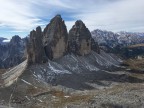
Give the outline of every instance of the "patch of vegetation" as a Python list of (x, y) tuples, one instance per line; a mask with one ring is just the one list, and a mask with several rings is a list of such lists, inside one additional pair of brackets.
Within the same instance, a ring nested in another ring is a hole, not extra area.
[(6, 72), (6, 69), (0, 69), (0, 74), (2, 74)]
[(105, 49), (104, 50), (109, 53), (113, 53), (120, 57), (124, 59), (137, 58), (139, 56), (144, 56), (144, 44), (137, 44), (128, 46), (118, 45), (114, 47), (110, 47), (106, 45), (104, 45)]
[(140, 47), (144, 47), (144, 44), (135, 44), (137, 45), (132, 45), (127, 48), (135, 48)]
[(45, 88), (38, 88), (34, 86), (30, 85), (29, 85), (26, 91), (26, 94), (29, 94), (33, 96), (43, 93), (46, 91)]
[(55, 98), (58, 98), (58, 101), (53, 102), (53, 106), (57, 108), (59, 108), (61, 106), (62, 107), (67, 104), (74, 103), (89, 102), (90, 100), (91, 98), (92, 100), (92, 96), (90, 95), (68, 95), (66, 94), (62, 91), (52, 91), (52, 95), (57, 97)]
[[(32, 105), (36, 107), (33, 107), (36, 108), (38, 107), (35, 106), (44, 106), (42, 107), (45, 108), (47, 107), (45, 106), (51, 106), (53, 108), (64, 108), (64, 106), (72, 103), (77, 104), (84, 102), (88, 102), (87, 103), (91, 100), (93, 96), (92, 95), (88, 95), (72, 94), (68, 94), (64, 92), (59, 90), (52, 89), (49, 91), (50, 90), (43, 92), (39, 93), (38, 92), (36, 96), (34, 96), (34, 98), (38, 98), (39, 96), (39, 98), (43, 96), (43, 95), (47, 95), (51, 96), (51, 97), (50, 101), (48, 101), (38, 102), (37, 100), (36, 105)], [(31, 87), (30, 87), (28, 92), (35, 93), (33, 92), (37, 92), (35, 88)]]
[(140, 59), (129, 59), (127, 60), (122, 64), (124, 64), (128, 66), (128, 68), (129, 68), (133, 71), (144, 71), (144, 59), (138, 60)]

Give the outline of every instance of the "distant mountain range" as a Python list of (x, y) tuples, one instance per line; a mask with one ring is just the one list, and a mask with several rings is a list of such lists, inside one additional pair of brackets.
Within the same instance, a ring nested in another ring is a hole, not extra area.
[(140, 33), (128, 32), (119, 32), (115, 33), (110, 31), (101, 30), (97, 29), (91, 32), (92, 36), (99, 45), (108, 45), (110, 47), (114, 47), (118, 45), (126, 46), (131, 45), (137, 44), (144, 43), (144, 33)]
[[(97, 43), (98, 41), (98, 43), (101, 48), (102, 49), (106, 51), (107, 52), (113, 53), (118, 55), (124, 58), (124, 59), (131, 58), (136, 58), (140, 56), (143, 57), (144, 55), (144, 50), (143, 45), (140, 45), (144, 43), (144, 33), (125, 32), (119, 32), (115, 33), (110, 31), (106, 31), (97, 29), (91, 32), (92, 36)], [(138, 47), (129, 47), (131, 46), (134, 45)]]
[[(121, 53), (122, 57), (124, 55), (128, 57), (132, 57), (142, 52), (138, 50), (136, 54), (129, 52), (129, 50), (123, 48), (132, 45), (144, 43), (144, 33), (123, 32), (119, 32), (115, 33), (110, 31), (95, 29), (97, 30), (95, 30), (91, 32), (92, 38), (92, 49), (96, 51), (96, 52), (100, 52), (97, 50), (99, 50), (97, 46), (98, 46), (99, 45), (101, 48), (102, 49), (109, 52), (117, 54), (117, 53)], [(8, 68), (16, 65), (20, 63), (25, 60), (25, 47), (27, 38), (23, 38), (23, 39), (16, 35), (17, 36), (13, 36), (9, 43), (7, 38), (0, 37), (0, 68)], [(72, 40), (77, 40), (81, 39), (81, 38), (73, 36), (70, 37), (73, 37), (68, 39), (72, 41), (69, 43), (68, 49), (72, 49), (67, 51), (71, 52), (76, 53), (81, 55), (79, 51), (78, 52), (78, 47), (79, 43), (76, 42), (78, 41), (74, 41)], [(55, 57), (53, 56), (59, 56), (57, 55), (50, 55), (51, 50), (48, 47), (46, 52), (49, 52), (47, 56), (51, 59)], [(70, 34), (71, 35), (72, 35), (76, 28), (74, 26), (73, 28), (73, 32), (71, 29)], [(75, 24), (81, 24), (84, 26), (82, 22), (80, 21), (79, 21)], [(31, 34), (31, 35), (35, 33), (34, 30)], [(41, 32), (37, 31), (36, 32), (39, 32), (38, 34), (41, 34)], [(46, 28), (44, 32), (45, 33), (47, 28)], [(47, 44), (47, 42), (43, 43), (46, 44)], [(65, 35), (67, 35), (66, 32)], [(89, 34), (88, 32), (87, 36)], [(31, 47), (30, 45), (29, 49)], [(136, 51), (135, 49), (134, 52)], [(66, 50), (65, 53), (67, 52)], [(63, 28), (65, 28), (64, 26)], [(53, 44), (52, 42), (51, 44)], [(96, 44), (98, 43), (98, 45)], [(39, 49), (37, 50), (39, 51)], [(38, 52), (37, 53), (34, 54), (37, 54)], [(86, 51), (85, 53), (87, 53)], [(128, 54), (130, 53), (130, 55)]]

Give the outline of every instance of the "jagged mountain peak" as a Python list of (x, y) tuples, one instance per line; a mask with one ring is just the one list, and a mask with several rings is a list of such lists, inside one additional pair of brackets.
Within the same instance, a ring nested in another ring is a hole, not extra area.
[(52, 19), (62, 19), (61, 15), (59, 14), (55, 15), (56, 16)]
[(85, 28), (86, 28), (86, 27), (82, 20), (77, 20), (75, 23), (74, 27), (76, 27), (83, 28), (81, 27)]
[[(69, 34), (67, 33), (67, 29), (65, 23), (60, 15), (56, 15), (55, 17), (51, 19), (50, 23), (44, 28), (43, 34), (45, 38), (44, 39), (44, 44), (49, 45), (47, 44), (51, 44), (50, 43), (54, 38), (57, 34), (58, 37), (57, 33), (60, 32), (61, 32), (61, 34), (65, 35)], [(48, 38), (50, 39), (47, 39)]]
[(20, 42), (21, 40), (20, 36), (16, 35), (15, 36), (14, 35), (10, 41), (11, 44), (16, 44)]
[(50, 23), (54, 22), (52, 23), (58, 23), (63, 22), (63, 20), (61, 16), (62, 15), (56, 15), (55, 17), (51, 19)]
[(0, 45), (0, 58), (2, 62), (2, 65), (4, 66), (0, 66), (0, 68), (8, 68), (16, 65), (20, 63), (25, 59), (24, 56), (25, 43), (25, 39), (21, 39), (20, 36), (16, 35), (14, 36), (13, 36), (11, 40), (6, 44)]
[(41, 27), (39, 26), (35, 29), (37, 30), (32, 30), (30, 33), (30, 39), (28, 43), (27, 44), (27, 52), (28, 64), (41, 63), (43, 63), (47, 61), (47, 60), (44, 50), (42, 40), (42, 34)]
[(81, 20), (77, 20), (73, 26), (70, 30), (69, 32), (68, 43), (68, 49), (70, 53), (72, 53), (80, 55), (86, 55), (90, 53), (91, 53), (92, 49), (94, 51), (98, 51), (97, 48), (98, 48), (97, 45), (93, 40), (91, 34), (89, 30)]
[[(39, 49), (35, 50), (37, 48), (41, 48), (44, 50), (41, 52), (44, 52), (48, 59), (53, 60), (53, 59), (57, 59), (64, 56), (65, 54), (70, 53), (74, 53), (80, 55), (85, 55), (91, 53), (92, 50), (97, 52), (98, 50), (98, 46), (93, 40), (90, 32), (83, 22), (80, 20), (76, 21), (74, 25), (70, 31), (69, 32), (69, 36), (68, 34), (66, 26), (63, 20), (60, 15), (56, 15), (50, 22), (46, 27), (43, 32), (42, 34), (41, 32), (41, 28), (39, 27), (35, 30), (37, 31), (32, 31), (30, 34), (30, 40), (33, 45), (31, 45), (32, 49), (33, 50), (28, 50), (28, 52), (33, 53), (35, 54), (31, 54), (29, 55), (30, 57), (28, 58), (34, 58), (36, 59), (37, 57), (40, 58), (41, 54), (42, 53), (38, 53)], [(41, 44), (40, 44), (35, 43), (39, 41), (36, 40), (42, 40)], [(29, 60), (37, 63), (39, 63), (40, 62), (35, 62), (39, 60), (31, 60)], [(34, 53), (40, 54), (39, 56), (34, 55), (36, 54)], [(40, 60), (40, 61), (44, 61), (42, 60)], [(36, 46), (34, 47), (32, 46)], [(42, 47), (39, 47), (40, 46)], [(31, 57), (32, 56), (34, 57)]]
[[(30, 32), (30, 34), (29, 38), (25, 39), (21, 39), (20, 36), (16, 35), (13, 37), (8, 45), (3, 47), (2, 45), (2, 49), (8, 49), (8, 47), (10, 45), (9, 50), (4, 50), (0, 55), (1, 60), (5, 59), (6, 60), (6, 64), (11, 59), (10, 64), (6, 66), (6, 68), (12, 66), (13, 66), (23, 61), (26, 58), (26, 53), (25, 54), (23, 53), (27, 51), (28, 56), (27, 56), (29, 65), (30, 64), (39, 63), (41, 63), (39, 64), (47, 62), (49, 58), (51, 60), (60, 58), (69, 53), (74, 53), (80, 55), (85, 55), (90, 54), (92, 50), (98, 53), (99, 53), (99, 48), (97, 44), (98, 43), (95, 43), (91, 36), (90, 32), (83, 22), (81, 20), (77, 20), (72, 28), (68, 35), (67, 29), (65, 23), (60, 15), (56, 15), (50, 22), (42, 32), (42, 30), (40, 26)], [(4, 55), (4, 53), (10, 54), (12, 56), (8, 56), (11, 57), (7, 59), (8, 55)], [(26, 44), (27, 49), (28, 50), (24, 51), (25, 45)], [(15, 59), (16, 56), (19, 59)], [(74, 47), (75, 51), (73, 51), (73, 49)], [(13, 56), (14, 58), (13, 60), (12, 58)], [(23, 57), (24, 55), (24, 59), (23, 58)], [(16, 60), (16, 64), (15, 62)]]
[(80, 38), (78, 39), (86, 38), (87, 39), (91, 38), (91, 34), (89, 30), (81, 20), (77, 20), (71, 29), (70, 28), (69, 34), (69, 38), (78, 37)]
[(67, 44), (68, 34), (67, 29), (65, 23), (61, 17), (60, 15), (56, 15), (50, 22), (46, 27), (44, 30), (43, 35), (43, 43), (46, 54), (49, 59), (53, 59), (61, 57), (66, 53), (67, 48)]
[(42, 30), (40, 26), (39, 25), (36, 29), (36, 31), (40, 31), (41, 33)]

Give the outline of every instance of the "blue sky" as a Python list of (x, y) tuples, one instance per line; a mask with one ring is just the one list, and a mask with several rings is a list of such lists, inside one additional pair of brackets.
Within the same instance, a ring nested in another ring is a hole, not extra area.
[(61, 14), (62, 17), (65, 21), (68, 30), (71, 28), (75, 21), (81, 19), (91, 31), (95, 29), (99, 29), (108, 30), (116, 32), (121, 31), (143, 32), (144, 32), (144, 0), (0, 0), (0, 37), (5, 37), (10, 38), (14, 35), (19, 35), (23, 37), (27, 36), (31, 30), (36, 28), (38, 26), (42, 26), (43, 29), (48, 23), (49, 23), (50, 19), (54, 17), (57, 14)]

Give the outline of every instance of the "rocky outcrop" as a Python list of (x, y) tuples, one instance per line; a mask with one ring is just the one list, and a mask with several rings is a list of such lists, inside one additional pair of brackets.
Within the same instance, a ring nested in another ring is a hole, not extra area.
[(72, 53), (80, 55), (85, 55), (90, 53), (91, 51), (91, 39), (92, 39), (90, 31), (89, 32), (88, 28), (86, 28), (85, 24), (80, 20), (78, 20), (69, 32), (68, 43), (68, 50), (71, 54)]
[(43, 39), (44, 47), (46, 54), (47, 57), (52, 60), (53, 59), (59, 58), (63, 56), (63, 54), (64, 56), (67, 50), (67, 45), (68, 35), (66, 26), (63, 20), (60, 15), (58, 15), (54, 17), (47, 26), (44, 30), (43, 35)]
[(21, 38), (17, 35), (15, 35), (15, 37), (14, 35), (10, 41), (10, 45), (16, 46), (14, 45), (20, 45), (21, 43), (20, 44)]
[(56, 15), (50, 22), (46, 27), (43, 32), (43, 34), (39, 26), (36, 30), (37, 31), (33, 30), (30, 34), (30, 40), (29, 44), (27, 44), (28, 62), (29, 63), (42, 63), (47, 61), (46, 58), (46, 57), (51, 60), (56, 59), (62, 57), (67, 53), (73, 53), (79, 55), (84, 55), (89, 54), (93, 49), (95, 52), (99, 52), (99, 49), (97, 43), (92, 39), (90, 31), (88, 29), (82, 21), (78, 20), (70, 31), (69, 35), (68, 37), (67, 29), (63, 20), (60, 15)]
[(28, 43), (27, 41), (27, 52), (28, 64), (39, 63), (43, 63), (47, 62), (47, 60), (44, 49), (42, 41), (42, 32), (41, 27), (37, 27), (35, 32), (35, 30), (34, 30), (30, 32), (30, 38)]
[(43, 34), (41, 30), (39, 30), (40, 28), (39, 26), (36, 31), (34, 29), (30, 34), (30, 42), (27, 47), (28, 57), (28, 62), (31, 63), (40, 63), (48, 61), (45, 59), (46, 57), (51, 60), (56, 59), (62, 57), (66, 54), (69, 53), (73, 53), (79, 55), (85, 55), (91, 53), (91, 49), (92, 50), (99, 53), (99, 48), (97, 43), (92, 39), (90, 31), (88, 29), (82, 21), (76, 21), (75, 25), (73, 27), (70, 31), (68, 37), (67, 29), (65, 24), (63, 20), (60, 15), (56, 15), (50, 22), (46, 27), (43, 32)]
[[(67, 29), (65, 23), (61, 17), (60, 15), (56, 15), (50, 22), (42, 32), (41, 27), (37, 27), (36, 30), (31, 31), (29, 37), (22, 39), (18, 36), (14, 36), (11, 40), (10, 42), (5, 45), (0, 45), (0, 61), (2, 62), (0, 66), (0, 69), (3, 65), (6, 68), (8, 68), (16, 65), (20, 63), (26, 59), (27, 57), (28, 59), (28, 63), (31, 64), (40, 63), (44, 63), (48, 61), (48, 59), (53, 60), (64, 56), (65, 54), (72, 53), (79, 55), (85, 55), (91, 53), (91, 49), (92, 50), (99, 53), (99, 48), (96, 42), (92, 39), (90, 31), (88, 29), (82, 21), (77, 21), (70, 31), (68, 37)], [(26, 50), (24, 50), (25, 48), (25, 43), (26, 45)]]

